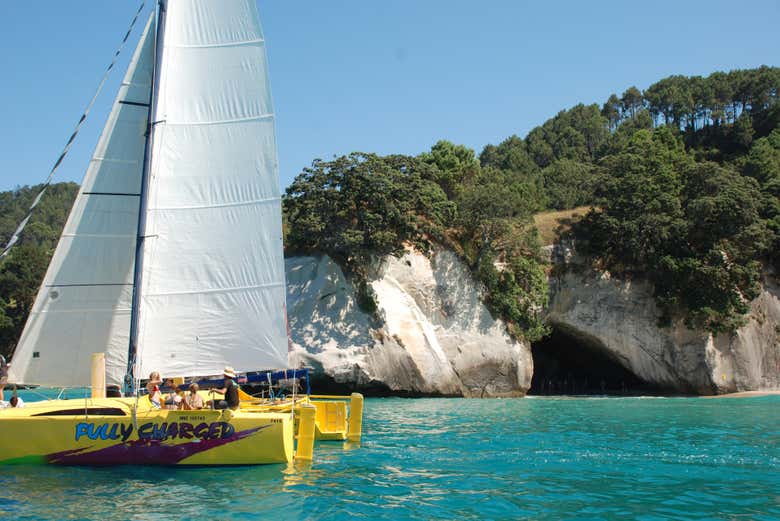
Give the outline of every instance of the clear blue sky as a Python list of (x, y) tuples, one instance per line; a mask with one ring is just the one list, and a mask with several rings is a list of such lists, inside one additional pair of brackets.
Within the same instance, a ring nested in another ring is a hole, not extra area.
[[(262, 0), (258, 1), (267, 41), (276, 114), (282, 186), (286, 186), (311, 160), (356, 151), (417, 154), (443, 138), (480, 150), (486, 143), (497, 143), (512, 134), (522, 135), (562, 109), (580, 102), (601, 104), (612, 92), (619, 94), (632, 84), (642, 89), (669, 74), (702, 75), (718, 70), (780, 64), (779, 0), (743, 1), (576, 2), (504, 0), (358, 0)], [(0, 128), (0, 190), (43, 181), (105, 70), (139, 0), (45, 0), (33, 2), (4, 0), (0, 2), (0, 52), (2, 124)], [(141, 28), (140, 22), (121, 60), (57, 179), (80, 181)]]

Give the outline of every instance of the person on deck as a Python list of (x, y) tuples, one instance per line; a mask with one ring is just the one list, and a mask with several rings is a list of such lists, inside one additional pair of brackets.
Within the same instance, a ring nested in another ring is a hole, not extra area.
[(9, 406), (13, 408), (23, 408), (24, 406), (24, 402), (17, 394), (17, 389), (15, 384), (13, 387), (13, 394), (9, 401)]
[(162, 405), (162, 397), (161, 392), (159, 386), (162, 382), (159, 372), (154, 372), (150, 373), (149, 380), (146, 386), (149, 398), (153, 408), (161, 409)]
[(9, 365), (6, 361), (4, 356), (0, 355), (0, 401), (3, 401), (4, 399), (3, 391), (8, 379), (8, 371)]
[(204, 404), (203, 399), (198, 393), (199, 387), (197, 383), (191, 383), (189, 387), (189, 394), (186, 395), (184, 399), (184, 410), (198, 410), (203, 408)]
[(181, 392), (177, 384), (175, 384), (173, 379), (167, 379), (164, 386), (165, 387), (171, 390), (169, 393), (165, 395), (164, 400), (165, 405), (167, 409), (177, 410), (182, 408), (182, 399)]
[(225, 409), (229, 408), (234, 410), (239, 408), (239, 403), (238, 386), (235, 382), (236, 375), (235, 370), (231, 367), (226, 367), (223, 372), (224, 380), (224, 387), (220, 389), (212, 389), (212, 392), (224, 395), (224, 399), (220, 400), (215, 399), (211, 401), (214, 409)]

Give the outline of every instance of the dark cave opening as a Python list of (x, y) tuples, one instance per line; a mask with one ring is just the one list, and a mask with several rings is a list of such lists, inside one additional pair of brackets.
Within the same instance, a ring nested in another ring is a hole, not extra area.
[(592, 343), (554, 327), (551, 335), (531, 345), (534, 364), (534, 373), (528, 395), (644, 395), (661, 394), (661, 389), (640, 379)]

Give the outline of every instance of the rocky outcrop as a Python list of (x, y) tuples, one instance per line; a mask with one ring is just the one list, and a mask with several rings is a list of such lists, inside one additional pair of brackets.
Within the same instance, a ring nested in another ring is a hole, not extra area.
[[(780, 390), (780, 289), (775, 278), (767, 273), (760, 296), (752, 304), (747, 323), (734, 334), (715, 336), (706, 332), (688, 329), (680, 320), (667, 327), (659, 327), (659, 313), (649, 284), (640, 280), (621, 280), (613, 278), (607, 273), (580, 267), (580, 269), (564, 269), (551, 278), (551, 296), (547, 319), (552, 326), (606, 354), (643, 380), (666, 390), (683, 393), (714, 394), (752, 390)], [(559, 255), (553, 260), (570, 268), (570, 255)]]
[[(355, 288), (337, 264), (327, 257), (295, 257), (286, 260), (288, 287), (287, 303), (292, 344), (291, 363), (313, 366), (325, 385), (377, 394), (464, 396), (523, 396), (530, 386), (533, 367), (529, 345), (511, 340), (502, 321), (494, 319), (482, 303), (479, 287), (473, 282), (468, 269), (451, 251), (439, 250), (429, 257), (410, 251), (400, 258), (386, 257), (373, 268), (370, 283), (377, 309), (373, 314), (359, 308)], [(780, 389), (780, 289), (774, 276), (766, 274), (761, 295), (754, 301), (746, 324), (734, 334), (717, 336), (687, 328), (681, 321), (659, 328), (660, 313), (655, 304), (651, 286), (643, 280), (621, 280), (591, 269), (571, 255), (571, 250), (558, 247), (551, 253), (556, 267), (550, 279), (550, 302), (546, 317), (551, 326), (592, 349), (600, 351), (644, 381), (666, 392), (707, 394)]]
[(359, 308), (354, 286), (337, 264), (327, 257), (294, 257), (286, 260), (288, 288), (287, 303), (292, 344), (291, 363), (313, 366), (318, 374), (326, 376), (333, 384), (370, 393), (386, 391), (395, 394), (461, 396), (522, 396), (531, 385), (532, 363), (529, 345), (511, 340), (502, 321), (493, 319), (481, 301), (479, 288), (475, 285), (466, 266), (451, 252), (439, 249), (430, 258), (416, 252), (407, 252), (402, 258), (386, 257), (376, 266), (370, 284), (376, 297), (377, 313), (369, 314)]

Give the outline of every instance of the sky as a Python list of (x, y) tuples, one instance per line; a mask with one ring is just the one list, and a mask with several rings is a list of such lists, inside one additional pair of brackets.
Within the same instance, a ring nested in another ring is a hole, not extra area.
[[(780, 16), (780, 1), (657, 1), (653, 2), (520, 0), (258, 0), (267, 46), (276, 119), (281, 183), (284, 188), (315, 158), (327, 159), (354, 151), (418, 154), (442, 139), (469, 146), (478, 153), (488, 143), (498, 143), (514, 133), (521, 136), (561, 110), (579, 103), (603, 103), (612, 92), (620, 94), (633, 84), (641, 89), (670, 74), (706, 75), (714, 71), (780, 64), (780, 38), (776, 27)], [(41, 0), (34, 2), (0, 1), (0, 115), (0, 191), (44, 181), (99, 82), (141, 0)], [(56, 180), (80, 182), (143, 25), (140, 21)], [(147, 0), (145, 12), (149, 12), (154, 2)]]

